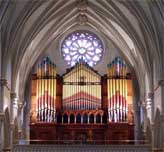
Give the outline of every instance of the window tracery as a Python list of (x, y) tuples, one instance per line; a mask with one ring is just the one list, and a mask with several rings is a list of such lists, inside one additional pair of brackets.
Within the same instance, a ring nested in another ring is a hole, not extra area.
[(77, 31), (68, 35), (64, 40), (61, 46), (61, 49), (64, 60), (66, 61), (68, 65), (74, 66), (78, 60), (83, 60), (89, 64), (91, 66), (93, 66), (97, 64), (101, 59), (104, 51), (102, 43), (98, 36), (91, 32), (87, 31)]

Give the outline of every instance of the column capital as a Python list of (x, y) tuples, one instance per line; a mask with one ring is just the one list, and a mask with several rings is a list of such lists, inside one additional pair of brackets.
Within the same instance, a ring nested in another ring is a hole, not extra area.
[(158, 83), (159, 86), (164, 86), (164, 80), (159, 80)]
[(139, 107), (146, 108), (146, 101), (144, 100), (140, 101), (139, 100), (138, 105)]
[(10, 98), (13, 99), (17, 98), (16, 97), (16, 93), (15, 92), (11, 92), (10, 94)]
[(14, 109), (15, 107), (17, 110), (19, 105), (18, 104), (17, 94), (15, 92), (11, 92), (10, 95), (11, 102)]
[(2, 86), (6, 86), (7, 84), (7, 80), (2, 78), (0, 78), (0, 85)]
[(148, 92), (147, 95), (147, 97), (152, 99), (153, 97), (154, 99), (154, 92)]

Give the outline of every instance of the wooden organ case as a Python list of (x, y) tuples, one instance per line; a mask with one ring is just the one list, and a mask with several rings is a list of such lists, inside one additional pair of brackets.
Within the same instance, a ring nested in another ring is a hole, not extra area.
[(56, 74), (56, 65), (47, 57), (38, 65), (37, 72), (34, 76), (33, 74), (32, 85), (31, 112), (30, 127), (30, 137), (31, 143), (51, 143), (80, 142), (94, 142), (102, 144), (105, 143), (118, 143), (123, 140), (134, 140), (134, 127), (132, 99), (133, 95), (132, 88), (132, 82), (131, 75), (127, 73), (126, 64), (118, 57), (113, 60), (108, 66), (107, 75), (102, 76), (85, 62), (81, 60), (73, 67), (67, 70), (67, 72), (61, 76)]

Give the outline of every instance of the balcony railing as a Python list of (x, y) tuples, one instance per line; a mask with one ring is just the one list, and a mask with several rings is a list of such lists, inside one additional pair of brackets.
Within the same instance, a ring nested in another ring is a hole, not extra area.
[(93, 145), (112, 145), (110, 144), (115, 145), (139, 145), (137, 144), (142, 145), (147, 145), (149, 144), (148, 141), (144, 140), (20, 140), (16, 142), (20, 145), (42, 144), (53, 144), (58, 145), (62, 144), (67, 145), (76, 144), (74, 145), (79, 144), (84, 144), (88, 145), (86, 144)]
[[(149, 144), (148, 145), (146, 141), (105, 141), (95, 140), (97, 141), (91, 141), (71, 140), (60, 140), (54, 141), (52, 140), (48, 142), (43, 140), (38, 140), (28, 141), (22, 140), (24, 141), (19, 142), (19, 144), (13, 146), (13, 152), (150, 152), (151, 150), (151, 148)], [(35, 144), (30, 144), (30, 143), (34, 143)], [(47, 144), (44, 143), (46, 142)]]

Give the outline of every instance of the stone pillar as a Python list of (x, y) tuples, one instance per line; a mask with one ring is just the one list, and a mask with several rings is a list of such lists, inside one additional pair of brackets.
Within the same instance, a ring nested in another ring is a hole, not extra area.
[(159, 83), (159, 87), (161, 87), (161, 99), (162, 101), (161, 100), (162, 105), (162, 109), (161, 110), (162, 114), (164, 114), (164, 80), (160, 80)]
[(3, 141), (4, 135), (4, 131), (2, 131), (3, 127), (2, 128), (4, 121), (4, 112), (0, 112), (0, 142), (1, 140), (0, 147), (0, 151), (2, 151), (4, 145)]
[(147, 121), (147, 117), (146, 104), (144, 101), (141, 106), (142, 106), (143, 114), (143, 118), (144, 116), (143, 120), (144, 124), (142, 125), (144, 125), (142, 129), (143, 133), (143, 140), (147, 139), (146, 138), (146, 133)]
[[(149, 92), (147, 96), (146, 103), (146, 108), (148, 112), (151, 112), (151, 117), (150, 121), (153, 122), (154, 118), (154, 92)], [(149, 111), (150, 110), (152, 111)]]
[(138, 140), (141, 140), (141, 133), (143, 130), (141, 128), (141, 123), (139, 122), (141, 122), (140, 118), (141, 116), (141, 110), (143, 113), (142, 114), (144, 114), (143, 118), (144, 116), (142, 123), (143, 122), (144, 124), (145, 120), (143, 120), (147, 117), (145, 117), (145, 111), (147, 111), (143, 109), (145, 109), (145, 104), (141, 102), (135, 102), (133, 106), (134, 106), (134, 125), (135, 123), (134, 127), (134, 131), (135, 143), (138, 144)]
[(18, 112), (18, 100), (16, 96), (16, 93), (15, 92), (11, 92), (10, 96), (11, 100), (11, 114), (12, 118), (11, 116), (11, 122), (14, 122), (14, 118), (17, 116)]
[(3, 104), (4, 99), (3, 101), (4, 93), (4, 86), (7, 85), (7, 80), (0, 78), (0, 142), (1, 140), (0, 147), (0, 151), (3, 151), (4, 141), (4, 131), (2, 131), (4, 122), (4, 114), (3, 110), (4, 106), (3, 108), (4, 102)]
[(10, 104), (11, 102), (10, 107), (11, 111), (10, 109), (11, 116), (10, 119), (11, 123), (10, 126), (11, 124), (10, 135), (10, 140), (11, 148), (12, 148), (14, 139), (13, 135), (14, 127), (14, 120), (16, 116), (17, 118), (18, 108), (18, 101), (16, 95), (16, 93), (15, 92), (11, 92), (10, 95), (10, 102), (11, 100)]
[(3, 112), (4, 108), (3, 110), (4, 102), (3, 104), (4, 99), (3, 101), (4, 93), (4, 86), (7, 86), (7, 80), (2, 78), (0, 78), (0, 112)]

